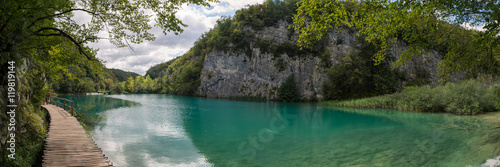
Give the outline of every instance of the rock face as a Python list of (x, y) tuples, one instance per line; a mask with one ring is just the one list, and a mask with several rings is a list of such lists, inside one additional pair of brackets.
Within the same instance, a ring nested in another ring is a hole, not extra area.
[[(324, 44), (324, 51), (329, 55), (326, 59), (312, 53), (306, 53), (303, 55), (292, 55), (267, 53), (256, 47), (254, 43), (249, 44), (253, 55), (246, 55), (245, 52), (231, 51), (213, 51), (206, 55), (204, 61), (204, 65), (200, 77), (201, 83), (197, 93), (202, 96), (221, 98), (256, 98), (268, 100), (276, 100), (279, 86), (291, 75), (294, 75), (301, 98), (313, 100), (319, 100), (323, 99), (323, 94), (321, 90), (323, 83), (327, 80), (326, 70), (332, 66), (338, 64), (337, 58), (352, 51), (355, 44), (356, 37), (355, 33), (348, 30), (342, 30), (338, 32), (332, 32), (327, 35)], [(440, 60), (440, 56), (435, 52), (430, 52), (425, 55), (418, 56), (405, 65), (398, 67), (401, 70), (407, 72), (409, 77), (414, 77), (421, 73), (428, 74), (430, 81), (436, 76), (436, 63)], [(281, 21), (275, 27), (267, 27), (260, 31), (248, 30), (261, 40), (271, 41), (277, 45), (288, 43), (295, 45), (298, 37), (296, 31), (292, 36), (287, 28), (290, 25), (285, 22)], [(389, 55), (399, 57), (399, 52), (409, 48), (401, 42), (395, 44)], [(325, 61), (330, 61), (329, 66), (325, 66)]]

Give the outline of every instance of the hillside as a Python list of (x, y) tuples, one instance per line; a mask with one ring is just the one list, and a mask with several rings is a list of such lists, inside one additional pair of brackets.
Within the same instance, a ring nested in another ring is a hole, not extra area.
[(278, 91), (280, 87), (288, 77), (294, 76), (299, 99), (308, 100), (316, 100), (346, 98), (364, 97), (390, 93), (400, 90), (403, 86), (428, 84), (437, 83), (437, 65), (441, 57), (437, 51), (431, 51), (412, 60), (407, 65), (391, 68), (401, 51), (408, 49), (404, 41), (396, 43), (388, 54), (390, 58), (383, 61), (381, 65), (374, 66), (371, 57), (379, 48), (366, 42), (362, 37), (356, 37), (355, 30), (347, 28), (331, 31), (327, 36), (316, 43), (312, 49), (302, 49), (297, 46), (298, 33), (291, 28), (292, 22), (291, 18), (296, 8), (294, 0), (275, 2), (269, 1), (262, 5), (257, 5), (237, 11), (233, 18), (223, 18), (217, 21), (217, 25), (198, 40), (190, 51), (174, 60), (153, 67), (148, 71), (163, 71), (162, 83), (167, 93), (223, 98), (247, 98), (267, 100), (279, 100)]
[(126, 81), (129, 77), (133, 77), (134, 78), (138, 76), (139, 76), (139, 74), (132, 72), (124, 71), (119, 69), (115, 69), (111, 68), (112, 69), (106, 69), (104, 70), (108, 72), (106, 73), (110, 73), (112, 74), (111, 78), (113, 78), (120, 82)]
[(168, 68), (169, 65), (173, 63), (176, 59), (177, 58), (175, 58), (163, 63), (161, 63), (153, 66), (149, 68), (146, 72), (145, 76), (150, 76), (152, 80), (158, 78), (163, 75), (163, 71)]
[(104, 67), (104, 65), (99, 63), (97, 66), (91, 66), (84, 64), (76, 65), (72, 65), (68, 66), (66, 70), (58, 76), (58, 79), (52, 79), (51, 82), (53, 90), (59, 93), (81, 93), (103, 91), (110, 91), (113, 86), (117, 83), (124, 82), (130, 77), (134, 78), (140, 75), (132, 72), (128, 72), (118, 69), (108, 69)]

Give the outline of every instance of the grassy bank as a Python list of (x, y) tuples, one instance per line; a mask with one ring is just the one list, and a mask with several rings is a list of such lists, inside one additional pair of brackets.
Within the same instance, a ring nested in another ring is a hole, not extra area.
[(457, 83), (449, 83), (443, 86), (439, 86), (432, 88), (427, 86), (415, 87), (407, 87), (402, 92), (398, 93), (374, 97), (360, 99), (337, 101), (330, 101), (322, 102), (322, 104), (343, 107), (370, 108), (384, 108), (408, 111), (427, 112), (445, 112), (463, 115), (472, 115), (484, 112), (495, 111), (500, 110), (500, 105), (499, 101), (500, 97), (500, 84), (491, 86), (487, 86), (483, 83), (472, 80), (468, 80)]

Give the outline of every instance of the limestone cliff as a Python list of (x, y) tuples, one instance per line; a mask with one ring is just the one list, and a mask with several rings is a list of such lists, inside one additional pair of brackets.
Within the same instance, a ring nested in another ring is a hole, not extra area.
[[(203, 35), (187, 53), (175, 59), (151, 69), (151, 73), (158, 75), (158, 79), (162, 89), (161, 93), (188, 95), (194, 95), (217, 98), (248, 98), (264, 100), (277, 100), (280, 87), (288, 77), (293, 76), (297, 88), (299, 98), (305, 100), (316, 100), (340, 98), (358, 98), (396, 92), (406, 85), (436, 84), (437, 80), (437, 64), (442, 58), (435, 50), (419, 56), (415, 56), (404, 65), (398, 66), (394, 69), (390, 67), (400, 56), (400, 52), (409, 49), (403, 41), (396, 42), (387, 53), (382, 65), (374, 69), (371, 57), (378, 48), (356, 35), (356, 29), (343, 27), (332, 31), (314, 44), (312, 49), (302, 49), (297, 46), (298, 33), (291, 28), (292, 22), (292, 17), (295, 13), (296, 5), (287, 1), (279, 1), (275, 3), (267, 3), (260, 5), (254, 5), (238, 10), (233, 18), (220, 18), (213, 29)], [(359, 90), (354, 94), (361, 94), (353, 97), (341, 97), (336, 94), (336, 90), (349, 94), (354, 90)], [(352, 82), (355, 86), (345, 80), (352, 76), (360, 80)], [(338, 70), (341, 77), (331, 77), (340, 75), (332, 75)], [(384, 77), (389, 78), (390, 82), (385, 82)], [(353, 71), (343, 72), (344, 68)], [(357, 72), (358, 68), (362, 69), (362, 73)], [(350, 63), (355, 66), (343, 66)], [(346, 63), (346, 59), (354, 60)], [(366, 75), (370, 77), (357, 77)]]
[[(337, 32), (330, 32), (322, 44), (324, 51), (328, 54), (327, 59), (323, 58), (316, 53), (307, 52), (301, 55), (287, 55), (287, 53), (272, 53), (264, 52), (254, 42), (249, 44), (251, 49), (251, 55), (240, 51), (229, 51), (213, 50), (205, 56), (204, 62), (200, 77), (201, 82), (197, 94), (208, 97), (227, 98), (250, 97), (257, 97), (268, 100), (277, 100), (277, 89), (285, 80), (289, 75), (294, 75), (302, 99), (315, 99), (319, 100), (323, 99), (322, 85), (327, 77), (326, 72), (327, 69), (338, 64), (337, 58), (342, 55), (357, 51), (354, 48), (357, 39), (354, 31), (346, 30), (342, 30)], [(436, 63), (440, 60), (440, 56), (435, 52), (430, 52), (424, 55), (418, 56), (405, 65), (396, 68), (407, 73), (409, 79), (420, 77), (423, 75), (430, 81), (436, 81)], [(258, 31), (247, 28), (248, 32), (255, 34), (255, 41), (261, 40), (268, 41), (272, 41), (274, 45), (289, 44), (295, 45), (298, 37), (295, 31), (292, 36), (287, 28), (291, 25), (284, 21), (280, 21), (276, 26), (266, 27)], [(397, 58), (398, 58), (401, 52), (409, 48), (403, 42), (399, 42), (392, 47), (388, 55)]]

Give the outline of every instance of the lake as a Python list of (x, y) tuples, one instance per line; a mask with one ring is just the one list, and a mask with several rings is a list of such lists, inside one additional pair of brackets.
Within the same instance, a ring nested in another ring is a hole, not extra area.
[(494, 158), (500, 155), (500, 114), (487, 114), (479, 116), (459, 116), (447, 114), (434, 114), (414, 113), (376, 109), (353, 109), (328, 107), (315, 104), (233, 101), (169, 95), (89, 95), (87, 96), (61, 96), (76, 101), (78, 111), (98, 121), (91, 125), (94, 140), (115, 166), (336, 166), (478, 166), (490, 158)]

